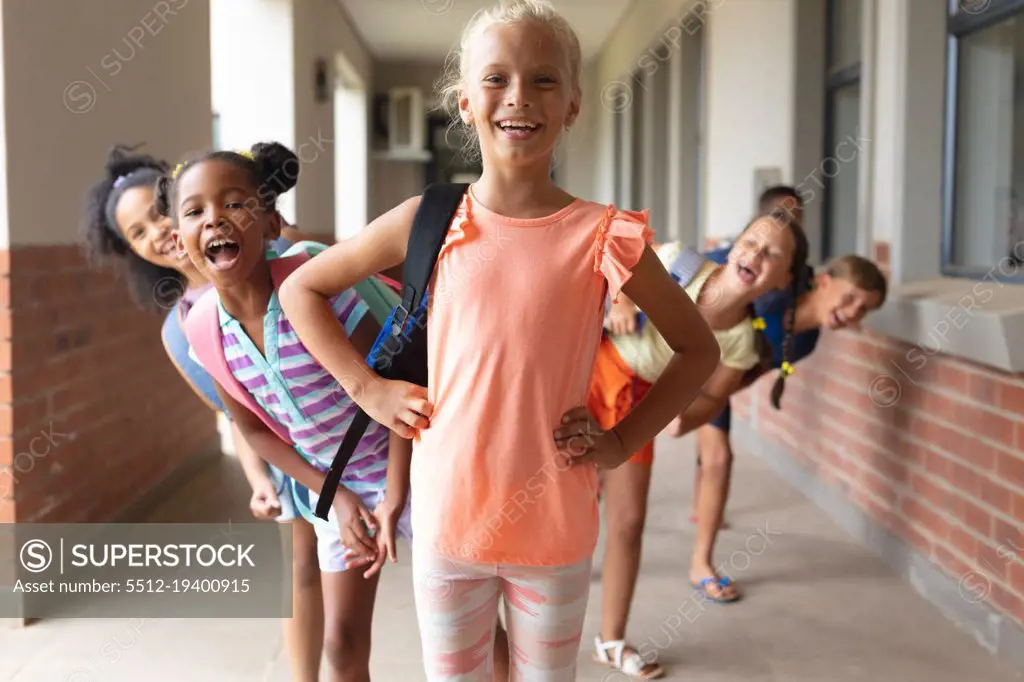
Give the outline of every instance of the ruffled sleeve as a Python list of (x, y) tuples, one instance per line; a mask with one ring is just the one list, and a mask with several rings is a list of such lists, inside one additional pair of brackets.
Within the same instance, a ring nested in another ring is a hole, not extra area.
[(620, 291), (632, 275), (632, 270), (640, 259), (646, 245), (653, 242), (653, 232), (649, 226), (648, 209), (640, 212), (621, 210), (610, 205), (597, 233), (594, 266), (594, 271), (602, 274), (607, 281), (611, 300), (615, 302)]

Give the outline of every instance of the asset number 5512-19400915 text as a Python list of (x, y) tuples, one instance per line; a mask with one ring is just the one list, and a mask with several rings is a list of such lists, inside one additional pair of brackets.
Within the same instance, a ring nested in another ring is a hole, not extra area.
[(250, 580), (197, 578), (191, 579), (183, 578), (169, 580), (159, 579), (132, 579), (127, 581), (125, 592), (130, 593), (136, 592), (153, 593), (185, 593), (189, 592), (204, 593), (247, 593), (250, 589)]

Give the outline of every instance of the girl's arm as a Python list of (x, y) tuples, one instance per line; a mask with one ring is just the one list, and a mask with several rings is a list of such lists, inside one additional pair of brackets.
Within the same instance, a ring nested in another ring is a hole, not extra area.
[(710, 378), (700, 390), (699, 395), (679, 416), (681, 424), (677, 435), (683, 435), (711, 421), (725, 408), (731, 395), (740, 389), (745, 372), (719, 363)]
[(668, 273), (652, 249), (648, 246), (632, 271), (632, 275), (622, 290), (638, 305), (675, 353), (665, 369), (644, 398), (615, 428), (627, 454), (638, 451), (643, 444), (649, 442), (676, 416), (693, 401), (695, 395), (711, 376), (718, 364), (721, 352), (718, 342), (697, 306)]
[(251, 411), (237, 402), (218, 385), (217, 390), (239, 433), (251, 448), (254, 453), (258, 452), (260, 457), (276, 467), (289, 476), (311, 490), (318, 491), (322, 489), (326, 476), (310, 464), (292, 447), (283, 441), (275, 434)]
[(408, 239), (420, 198), (415, 197), (379, 217), (366, 228), (351, 238), (338, 242), (294, 271), (281, 286), (278, 293), (283, 310), (303, 343), (318, 362), (339, 381), (342, 387), (371, 418), (406, 438), (411, 438), (414, 429), (427, 427), (431, 407), (426, 400), (426, 389), (406, 382), (384, 380), (368, 367), (362, 354), (355, 348), (333, 316), (328, 300), (371, 275), (398, 265), (405, 260)]
[(232, 416), (231, 425), (232, 440), (243, 472), (251, 488), (255, 489), (259, 485), (267, 482), (270, 478), (269, 472), (266, 462), (261, 459), (249, 445)]
[(390, 437), (388, 466), (387, 471), (385, 501), (396, 509), (401, 510), (404, 506), (408, 498), (410, 483), (410, 475), (412, 451), (412, 442), (391, 432)]

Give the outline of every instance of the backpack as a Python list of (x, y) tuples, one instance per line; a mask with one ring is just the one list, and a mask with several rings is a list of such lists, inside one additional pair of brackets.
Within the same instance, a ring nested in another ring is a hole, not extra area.
[[(202, 295), (192, 308), (185, 322), (186, 335), (193, 351), (206, 371), (222, 388), (225, 392), (260, 418), (269, 429), (285, 442), (292, 443), (287, 430), (270, 417), (232, 374), (224, 356), (218, 310), (218, 298), (215, 291), (211, 290)], [(371, 314), (380, 324), (384, 322), (398, 300), (398, 294), (380, 278), (369, 278), (353, 287), (360, 298), (365, 301)], [(289, 275), (312, 256), (304, 251), (293, 255), (272, 259), (268, 262), (275, 292)], [(305, 246), (318, 254), (329, 247), (306, 241)]]
[[(428, 385), (427, 341), (426, 329), (429, 299), (427, 291), (441, 249), (451, 224), (469, 184), (433, 184), (425, 188), (411, 228), (402, 275), (401, 302), (391, 310), (367, 358), (367, 363), (383, 378), (410, 382), (424, 387)], [(370, 422), (369, 416), (360, 408), (351, 423), (328, 472), (316, 506), (315, 515), (326, 520), (343, 471)]]

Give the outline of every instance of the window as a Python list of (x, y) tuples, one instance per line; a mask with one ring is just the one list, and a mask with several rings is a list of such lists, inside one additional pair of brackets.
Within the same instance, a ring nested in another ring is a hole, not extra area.
[(852, 159), (840, 158), (835, 149), (845, 140), (858, 138), (860, 115), (861, 34), (862, 0), (828, 0), (827, 13), (825, 108), (826, 125), (824, 159), (834, 159), (832, 163), (824, 163), (820, 166), (823, 188), (822, 211), (822, 260), (857, 251), (858, 211), (858, 159), (856, 154)]
[(945, 148), (942, 259), (944, 275), (974, 277), (990, 276), (1024, 281), (1019, 265), (1024, 264), (1024, 0), (957, 0), (950, 5), (947, 69), (947, 115)]

